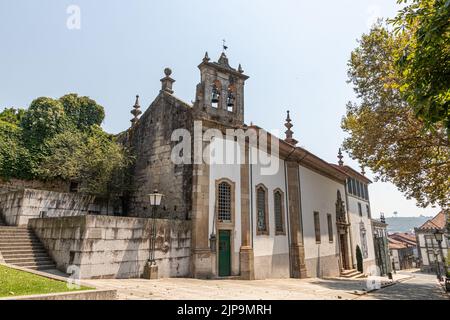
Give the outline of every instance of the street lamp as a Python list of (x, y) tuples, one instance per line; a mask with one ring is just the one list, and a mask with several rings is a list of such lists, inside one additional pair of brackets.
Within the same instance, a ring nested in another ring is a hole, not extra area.
[(145, 266), (144, 271), (144, 278), (149, 279), (158, 279), (158, 267), (155, 261), (155, 254), (156, 232), (156, 211), (158, 206), (160, 206), (163, 195), (156, 190), (153, 193), (149, 194), (150, 202), (151, 207), (152, 205), (151, 226), (151, 232), (149, 246), (149, 258)]
[[(444, 265), (444, 270), (446, 271), (445, 259), (444, 258), (442, 248), (443, 235), (444, 235), (442, 231), (438, 229), (436, 229), (434, 233), (435, 238), (438, 243), (439, 250), (441, 259)], [(439, 259), (436, 259), (437, 265), (437, 276), (439, 280), (439, 281), (443, 281), (440, 268)]]

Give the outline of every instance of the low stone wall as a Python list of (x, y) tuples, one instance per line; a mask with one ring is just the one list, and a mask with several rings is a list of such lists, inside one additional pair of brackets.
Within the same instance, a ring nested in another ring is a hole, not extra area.
[[(152, 220), (144, 218), (116, 217), (107, 216), (79, 216), (75, 217), (29, 219), (29, 225), (35, 232), (47, 249), (61, 271), (69, 273), (78, 272), (81, 279), (100, 278), (137, 278), (142, 276), (145, 264), (149, 257), (149, 240)], [(191, 233), (190, 221), (157, 219), (156, 224), (157, 232), (155, 250), (155, 256), (159, 269), (159, 277), (184, 277), (189, 276)]]
[(58, 192), (69, 192), (70, 187), (70, 183), (62, 181), (56, 181), (46, 182), (34, 180), (29, 180), (11, 179), (7, 181), (0, 179), (0, 194), (3, 193), (25, 189), (31, 189), (46, 190)]
[(56, 217), (82, 215), (86, 215), (94, 200), (93, 196), (84, 195), (73, 193), (65, 193), (41, 190), (29, 189), (23, 189), (21, 190), (0, 194), (0, 214), (3, 218), (6, 224), (20, 226), (27, 225), (29, 219), (43, 216)]

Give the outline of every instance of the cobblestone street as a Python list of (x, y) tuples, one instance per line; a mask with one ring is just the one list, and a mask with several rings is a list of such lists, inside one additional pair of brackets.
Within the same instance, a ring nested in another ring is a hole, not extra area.
[(417, 272), (402, 272), (399, 274), (408, 274), (413, 275), (413, 277), (397, 284), (372, 292), (367, 295), (362, 296), (357, 299), (364, 300), (448, 300), (449, 298), (437, 284), (436, 275), (419, 273)]
[(118, 299), (174, 299), (179, 300), (183, 299), (204, 300), (212, 299), (237, 300), (246, 299), (265, 300), (269, 299), (298, 300), (337, 300), (370, 299), (375, 300), (392, 299), (396, 300), (421, 299), (447, 299), (438, 287), (434, 276), (411, 272), (403, 272), (395, 275), (395, 279), (403, 281), (371, 293), (365, 294), (366, 287), (366, 280), (316, 279), (276, 279), (251, 281), (235, 280), (205, 280), (182, 278), (175, 278), (154, 280), (134, 279), (114, 279), (88, 280), (83, 282), (103, 289), (117, 289)]

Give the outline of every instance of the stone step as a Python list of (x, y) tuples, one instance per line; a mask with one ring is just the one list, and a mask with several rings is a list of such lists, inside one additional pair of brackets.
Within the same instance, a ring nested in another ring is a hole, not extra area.
[(34, 250), (30, 250), (26, 252), (6, 251), (2, 251), (2, 254), (4, 258), (12, 258), (31, 257), (36, 257), (47, 256), (47, 254), (45, 250), (38, 250), (40, 251)]
[(26, 245), (41, 244), (40, 241), (36, 240), (15, 240), (17, 241), (12, 240), (8, 240), (2, 241), (4, 240), (0, 239), (0, 248), (2, 247), (6, 247), (10, 245)]
[(12, 245), (4, 246), (0, 246), (0, 251), (3, 252), (14, 251), (14, 252), (22, 250), (45, 250), (45, 248), (42, 244), (24, 245), (18, 244), (20, 245)]
[(341, 272), (340, 276), (344, 278), (354, 278), (356, 276), (361, 275), (361, 273), (355, 269), (351, 269), (353, 270), (345, 270), (341, 271)]
[(11, 264), (17, 265), (22, 263), (26, 263), (45, 264), (51, 264), (54, 262), (47, 256), (43, 256), (45, 257), (38, 257), (18, 258), (8, 258), (4, 257), (5, 262)]
[(0, 226), (0, 231), (2, 231), (7, 230), (5, 231), (11, 230), (15, 230), (19, 231), (24, 230), (31, 230), (26, 226)]
[(24, 263), (20, 264), (14, 264), (14, 265), (25, 268), (36, 270), (37, 270), (56, 269), (56, 265), (53, 263), (42, 264), (30, 263)]
[(53, 261), (38, 238), (31, 229), (24, 227), (10, 227), (0, 226), (0, 251), (6, 263), (30, 269), (39, 270), (54, 269), (56, 267)]
[(23, 232), (11, 232), (7, 231), (9, 232), (0, 232), (0, 238), (7, 237), (21, 237), (34, 236), (34, 234), (25, 231)]
[(19, 240), (17, 241), (26, 240), (38, 240), (38, 238), (36, 236), (32, 235), (25, 235), (7, 236), (1, 236), (0, 234), (0, 242), (3, 241), (10, 241), (10, 240), (14, 241)]
[(47, 253), (45, 249), (43, 247), (42, 249), (38, 249), (32, 250), (34, 249), (10, 250), (2, 250), (1, 252), (4, 257), (24, 256), (33, 255), (38, 256), (43, 255), (47, 255)]
[(347, 274), (357, 272), (357, 269), (342, 269), (341, 272), (341, 274)]

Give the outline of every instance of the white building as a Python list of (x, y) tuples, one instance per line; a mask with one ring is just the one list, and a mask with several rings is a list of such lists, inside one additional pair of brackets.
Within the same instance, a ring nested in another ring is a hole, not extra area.
[[(449, 235), (447, 227), (448, 212), (443, 210), (434, 217), (426, 222), (421, 226), (415, 229), (415, 231), (417, 242), (418, 255), (421, 262), (421, 270), (429, 272), (436, 272), (437, 265), (439, 262), (439, 267), (443, 270), (443, 261), (442, 257), (447, 260), (450, 244)], [(439, 243), (436, 238), (435, 234), (437, 231), (443, 234), (441, 243)]]

